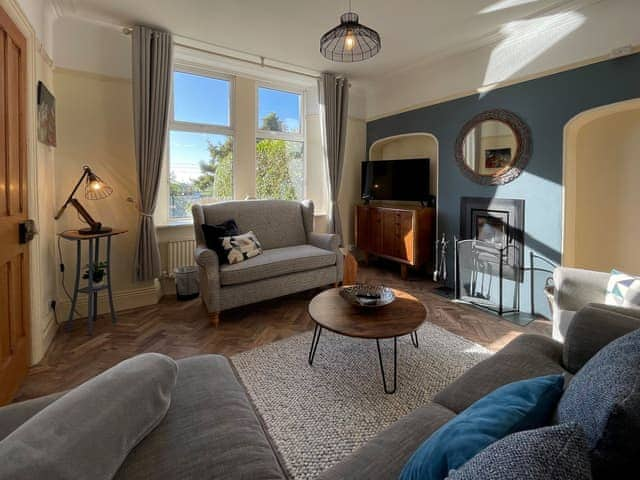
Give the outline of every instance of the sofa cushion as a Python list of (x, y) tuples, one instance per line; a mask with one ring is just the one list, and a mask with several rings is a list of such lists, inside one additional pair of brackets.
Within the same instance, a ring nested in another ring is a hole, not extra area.
[(176, 480), (185, 479), (234, 479), (277, 480), (285, 478), (278, 459), (246, 394), (244, 387), (240, 384), (227, 359), (219, 355), (205, 355), (183, 359), (177, 362), (179, 371), (176, 385), (172, 393), (172, 404), (163, 422), (132, 451), (116, 475), (115, 480), (142, 480), (159, 478)]
[(230, 219), (217, 225), (212, 225), (202, 224), (202, 229), (206, 244), (208, 249), (215, 251), (218, 256), (220, 264), (228, 263), (224, 248), (222, 247), (221, 240), (222, 237), (233, 236), (240, 234), (235, 220)]
[(0, 442), (0, 478), (13, 480), (43, 478), (52, 479), (63, 479), (112, 478), (131, 450), (155, 428), (165, 416), (171, 401), (171, 392), (176, 381), (177, 367), (173, 360), (163, 355), (148, 353), (126, 360), (70, 391), (37, 413)]
[(288, 247), (266, 250), (260, 255), (237, 264), (229, 265), (221, 265), (220, 270), (220, 285), (236, 285), (298, 272), (312, 270), (336, 264), (336, 253), (318, 248), (310, 245), (300, 245), (298, 246)]
[(461, 412), (473, 403), (499, 387), (509, 383), (534, 377), (553, 374), (563, 373), (562, 362), (562, 345), (552, 339), (538, 335), (521, 335), (506, 346), (496, 354), (471, 368), (451, 384), (435, 396), (433, 400), (457, 413)]
[(317, 480), (344, 480), (397, 479), (407, 460), (424, 440), (440, 427), (455, 416), (453, 412), (437, 404), (430, 404), (413, 411), (400, 419), (384, 431), (379, 434), (340, 463), (321, 474)]
[(638, 471), (640, 467), (640, 387), (640, 330), (636, 330), (612, 342), (601, 350), (579, 370), (569, 385), (558, 407), (558, 422), (575, 422), (581, 425), (585, 432), (591, 452), (592, 466), (595, 476), (601, 478), (624, 478), (624, 472)]
[(615, 270), (611, 271), (604, 304), (620, 306), (631, 308), (640, 308), (640, 278)]
[(551, 416), (563, 391), (564, 379), (562, 375), (551, 375), (516, 382), (503, 386), (476, 402), (456, 417), (444, 425), (423, 442), (406, 464), (400, 476), (400, 480), (440, 480), (446, 477), (449, 471), (460, 467), (486, 447), (512, 433), (533, 428), (538, 428), (550, 424)]
[(243, 234), (233, 236), (223, 237), (220, 239), (222, 247), (224, 250), (227, 263), (232, 264), (236, 264), (257, 256), (262, 254), (263, 251), (260, 243), (254, 233), (250, 231)]
[(219, 224), (231, 218), (235, 220), (241, 232), (253, 231), (260, 240), (264, 249), (271, 249), (304, 244), (308, 241), (303, 220), (302, 204), (300, 202), (280, 200), (248, 200), (246, 201), (238, 201), (220, 202), (215, 204), (202, 206), (205, 223), (211, 225)]
[(0, 440), (2, 440), (33, 416), (62, 396), (65, 392), (60, 392), (49, 395), (7, 405), (0, 408)]
[(574, 423), (560, 425), (515, 433), (489, 446), (470, 460), (457, 470), (451, 472), (446, 480), (546, 480), (551, 479), (574, 480), (588, 480), (592, 478), (586, 438), (580, 426)]

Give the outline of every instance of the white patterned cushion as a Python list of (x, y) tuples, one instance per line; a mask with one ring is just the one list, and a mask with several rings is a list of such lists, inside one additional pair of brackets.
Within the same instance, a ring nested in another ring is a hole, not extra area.
[(262, 253), (262, 248), (260, 243), (253, 232), (251, 231), (240, 235), (224, 237), (220, 238), (221, 245), (225, 252), (229, 264), (236, 264), (259, 255)]
[(640, 308), (640, 278), (632, 276), (614, 269), (611, 273), (609, 280), (605, 299), (605, 303), (609, 305), (614, 305), (632, 308)]
[(574, 480), (588, 480), (592, 478), (586, 438), (580, 426), (575, 423), (568, 423), (555, 426), (524, 431), (509, 435), (487, 447), (457, 470), (450, 472), (446, 480), (546, 480), (551, 479)]

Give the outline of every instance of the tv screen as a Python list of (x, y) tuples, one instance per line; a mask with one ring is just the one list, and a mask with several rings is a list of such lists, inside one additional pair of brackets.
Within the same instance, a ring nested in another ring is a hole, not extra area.
[(428, 201), (430, 197), (429, 187), (430, 183), (429, 172), (430, 158), (420, 159), (386, 160), (362, 162), (361, 179), (361, 198), (365, 200), (390, 200), (413, 201)]

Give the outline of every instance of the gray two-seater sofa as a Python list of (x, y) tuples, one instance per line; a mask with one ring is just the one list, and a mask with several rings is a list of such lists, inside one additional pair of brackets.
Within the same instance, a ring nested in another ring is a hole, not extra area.
[[(221, 202), (209, 205), (194, 205), (192, 209), (196, 242), (195, 259), (200, 268), (200, 287), (201, 297), (214, 324), (218, 324), (218, 316), (221, 311), (318, 287), (341, 282), (343, 273), (343, 257), (339, 249), (340, 239), (338, 235), (314, 232), (313, 226), (314, 214), (313, 201), (255, 200)], [(262, 254), (237, 264), (221, 264), (215, 252), (207, 248), (202, 228), (203, 224), (216, 225), (234, 219), (241, 233), (253, 231), (264, 250)]]
[[(229, 361), (218, 355), (206, 355), (178, 360), (178, 378), (172, 394), (171, 406), (164, 420), (132, 450), (116, 475), (115, 479), (234, 479), (270, 480), (287, 478), (287, 473), (261, 421)], [(574, 374), (599, 350), (613, 340), (640, 327), (640, 310), (619, 309), (613, 310), (590, 304), (577, 314), (568, 331), (564, 344), (539, 335), (521, 335), (502, 350), (469, 370), (435, 397), (433, 402), (404, 417), (341, 462), (321, 475), (322, 480), (396, 479), (409, 457), (431, 433), (484, 395), (507, 383), (537, 376), (558, 373)], [(0, 440), (61, 395), (56, 394), (0, 408)], [(311, 368), (304, 363), (299, 368)]]

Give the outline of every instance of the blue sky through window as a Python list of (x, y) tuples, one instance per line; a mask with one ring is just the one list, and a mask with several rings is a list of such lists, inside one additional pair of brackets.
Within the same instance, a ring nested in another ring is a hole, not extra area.
[(178, 131), (170, 131), (170, 169), (176, 180), (180, 182), (188, 182), (195, 179), (201, 175), (200, 162), (207, 162), (211, 159), (208, 148), (208, 142), (220, 146), (229, 138), (225, 135)]
[(258, 92), (259, 117), (258, 122), (259, 127), (261, 127), (263, 118), (274, 111), (285, 126), (286, 131), (297, 133), (300, 132), (300, 95), (289, 92), (261, 87)]
[(174, 72), (174, 117), (176, 121), (225, 126), (230, 126), (230, 81), (180, 72)]

